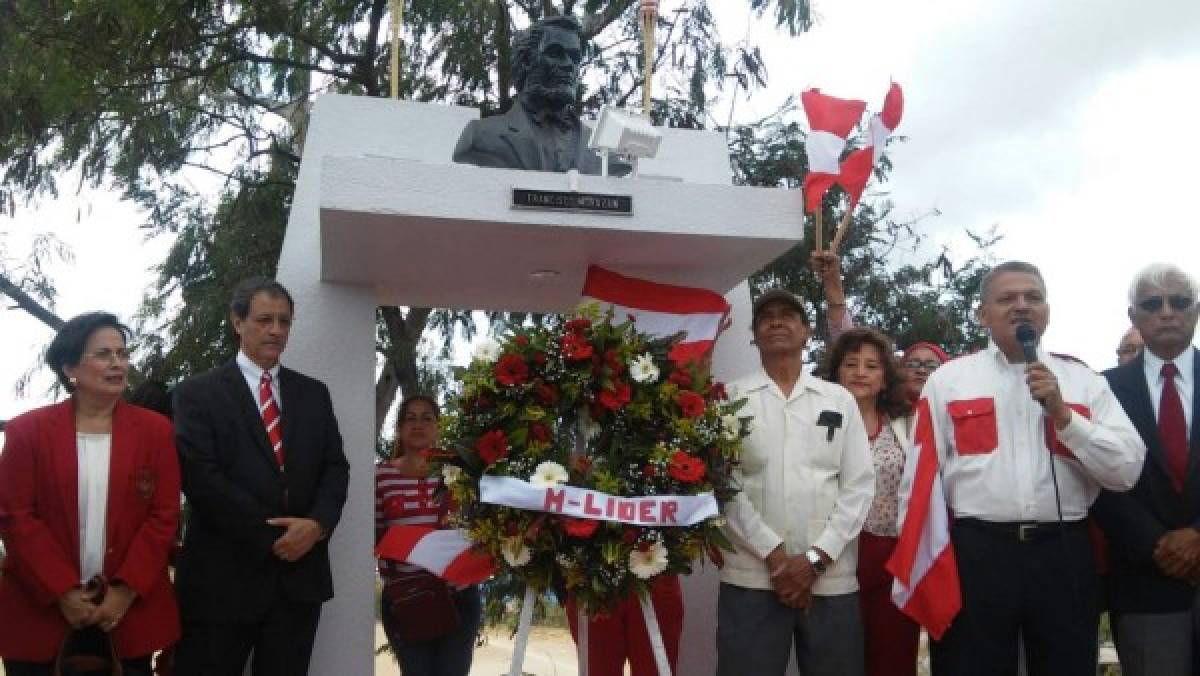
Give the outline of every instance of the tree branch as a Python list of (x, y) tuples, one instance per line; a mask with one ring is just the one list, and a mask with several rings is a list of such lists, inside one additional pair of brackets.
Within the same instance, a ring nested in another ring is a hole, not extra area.
[(0, 292), (10, 297), (16, 302), (16, 305), (57, 332), (66, 322), (18, 286), (12, 282), (4, 275), (0, 274)]
[(582, 23), (584, 40), (589, 40), (604, 30), (609, 25), (616, 20), (635, 3), (635, 0), (616, 0), (609, 3), (602, 12), (589, 14), (584, 17)]

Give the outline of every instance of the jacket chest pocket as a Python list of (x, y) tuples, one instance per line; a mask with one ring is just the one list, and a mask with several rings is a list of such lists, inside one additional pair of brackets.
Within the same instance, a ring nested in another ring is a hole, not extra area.
[(947, 404), (947, 410), (953, 426), (955, 446), (959, 454), (964, 455), (992, 453), (998, 447), (998, 431), (994, 399), (989, 397), (975, 399), (952, 401)]

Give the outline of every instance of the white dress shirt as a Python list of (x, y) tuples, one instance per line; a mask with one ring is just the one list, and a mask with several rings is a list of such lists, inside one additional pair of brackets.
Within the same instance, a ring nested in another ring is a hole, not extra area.
[[(1129, 490), (1139, 477), (1146, 447), (1104, 379), (1083, 364), (1050, 355), (1039, 348), (1037, 357), (1056, 377), (1064, 401), (1074, 409), (1070, 424), (1058, 431), (1028, 391), (1024, 363), (1011, 364), (993, 342), (985, 351), (950, 361), (931, 374), (921, 394), (928, 404), (948, 505), (954, 515), (1000, 522), (1056, 521), (1059, 517), (1055, 493), (1056, 477), (1063, 521), (1076, 521), (1085, 518), (1101, 487), (1118, 491)], [(1050, 433), (1064, 446), (1051, 461)], [(906, 503), (909, 486), (901, 486), (902, 503)]]
[(106, 525), (110, 459), (111, 453), (111, 434), (77, 433), (78, 481), (78, 500), (81, 583), (85, 583), (94, 576), (103, 572), (106, 543)]
[[(1191, 439), (1191, 431), (1194, 384), (1194, 349), (1190, 346), (1172, 361), (1177, 369), (1174, 381), (1183, 409), (1188, 439)], [(1164, 379), (1160, 371), (1165, 361), (1152, 353), (1148, 348), (1144, 348), (1144, 372), (1155, 417), (1157, 421), (1161, 402)]]
[[(259, 399), (260, 383), (264, 370), (256, 364), (252, 360), (239, 350), (236, 358), (236, 362), (251, 391), (252, 397), (261, 414), (263, 408)], [(272, 395), (279, 410), (282, 414), (283, 405), (280, 393), (279, 377), (280, 366), (277, 362), (270, 370)]]
[[(745, 439), (739, 468), (734, 473), (741, 490), (725, 507), (726, 529), (736, 551), (724, 554), (725, 563), (720, 572), (721, 581), (747, 588), (772, 589), (764, 558), (782, 543), (789, 556), (799, 555), (812, 546), (818, 547), (835, 561), (813, 586), (814, 595), (833, 595), (857, 591), (857, 539), (873, 499), (875, 480), (871, 450), (858, 407), (851, 394), (839, 385), (802, 373), (787, 397), (766, 372), (761, 369), (754, 375), (730, 384), (731, 397), (748, 399), (739, 416), (751, 415), (750, 436)], [(837, 424), (817, 425), (837, 418)]]

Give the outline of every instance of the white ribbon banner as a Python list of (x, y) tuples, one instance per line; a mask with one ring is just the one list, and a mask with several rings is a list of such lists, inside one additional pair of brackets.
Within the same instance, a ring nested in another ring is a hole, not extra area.
[(525, 510), (545, 512), (578, 518), (625, 523), (642, 526), (689, 526), (718, 515), (718, 505), (712, 493), (685, 496), (667, 495), (621, 497), (569, 485), (538, 486), (517, 478), (485, 476), (480, 478), (480, 501)]

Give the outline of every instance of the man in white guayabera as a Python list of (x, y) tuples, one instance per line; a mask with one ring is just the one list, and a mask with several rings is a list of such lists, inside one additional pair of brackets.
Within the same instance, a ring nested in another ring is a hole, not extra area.
[(782, 675), (787, 669), (794, 640), (800, 671), (807, 676), (861, 676), (864, 672), (863, 636), (856, 574), (857, 539), (873, 497), (875, 480), (868, 438), (854, 397), (841, 386), (803, 372), (803, 350), (811, 332), (804, 303), (790, 292), (777, 289), (761, 295), (753, 305), (752, 328), (762, 367), (758, 372), (733, 384), (734, 396), (748, 399), (742, 412), (753, 416), (738, 475), (741, 491), (726, 507), (726, 530), (736, 550), (724, 558), (718, 604), (718, 676)]

